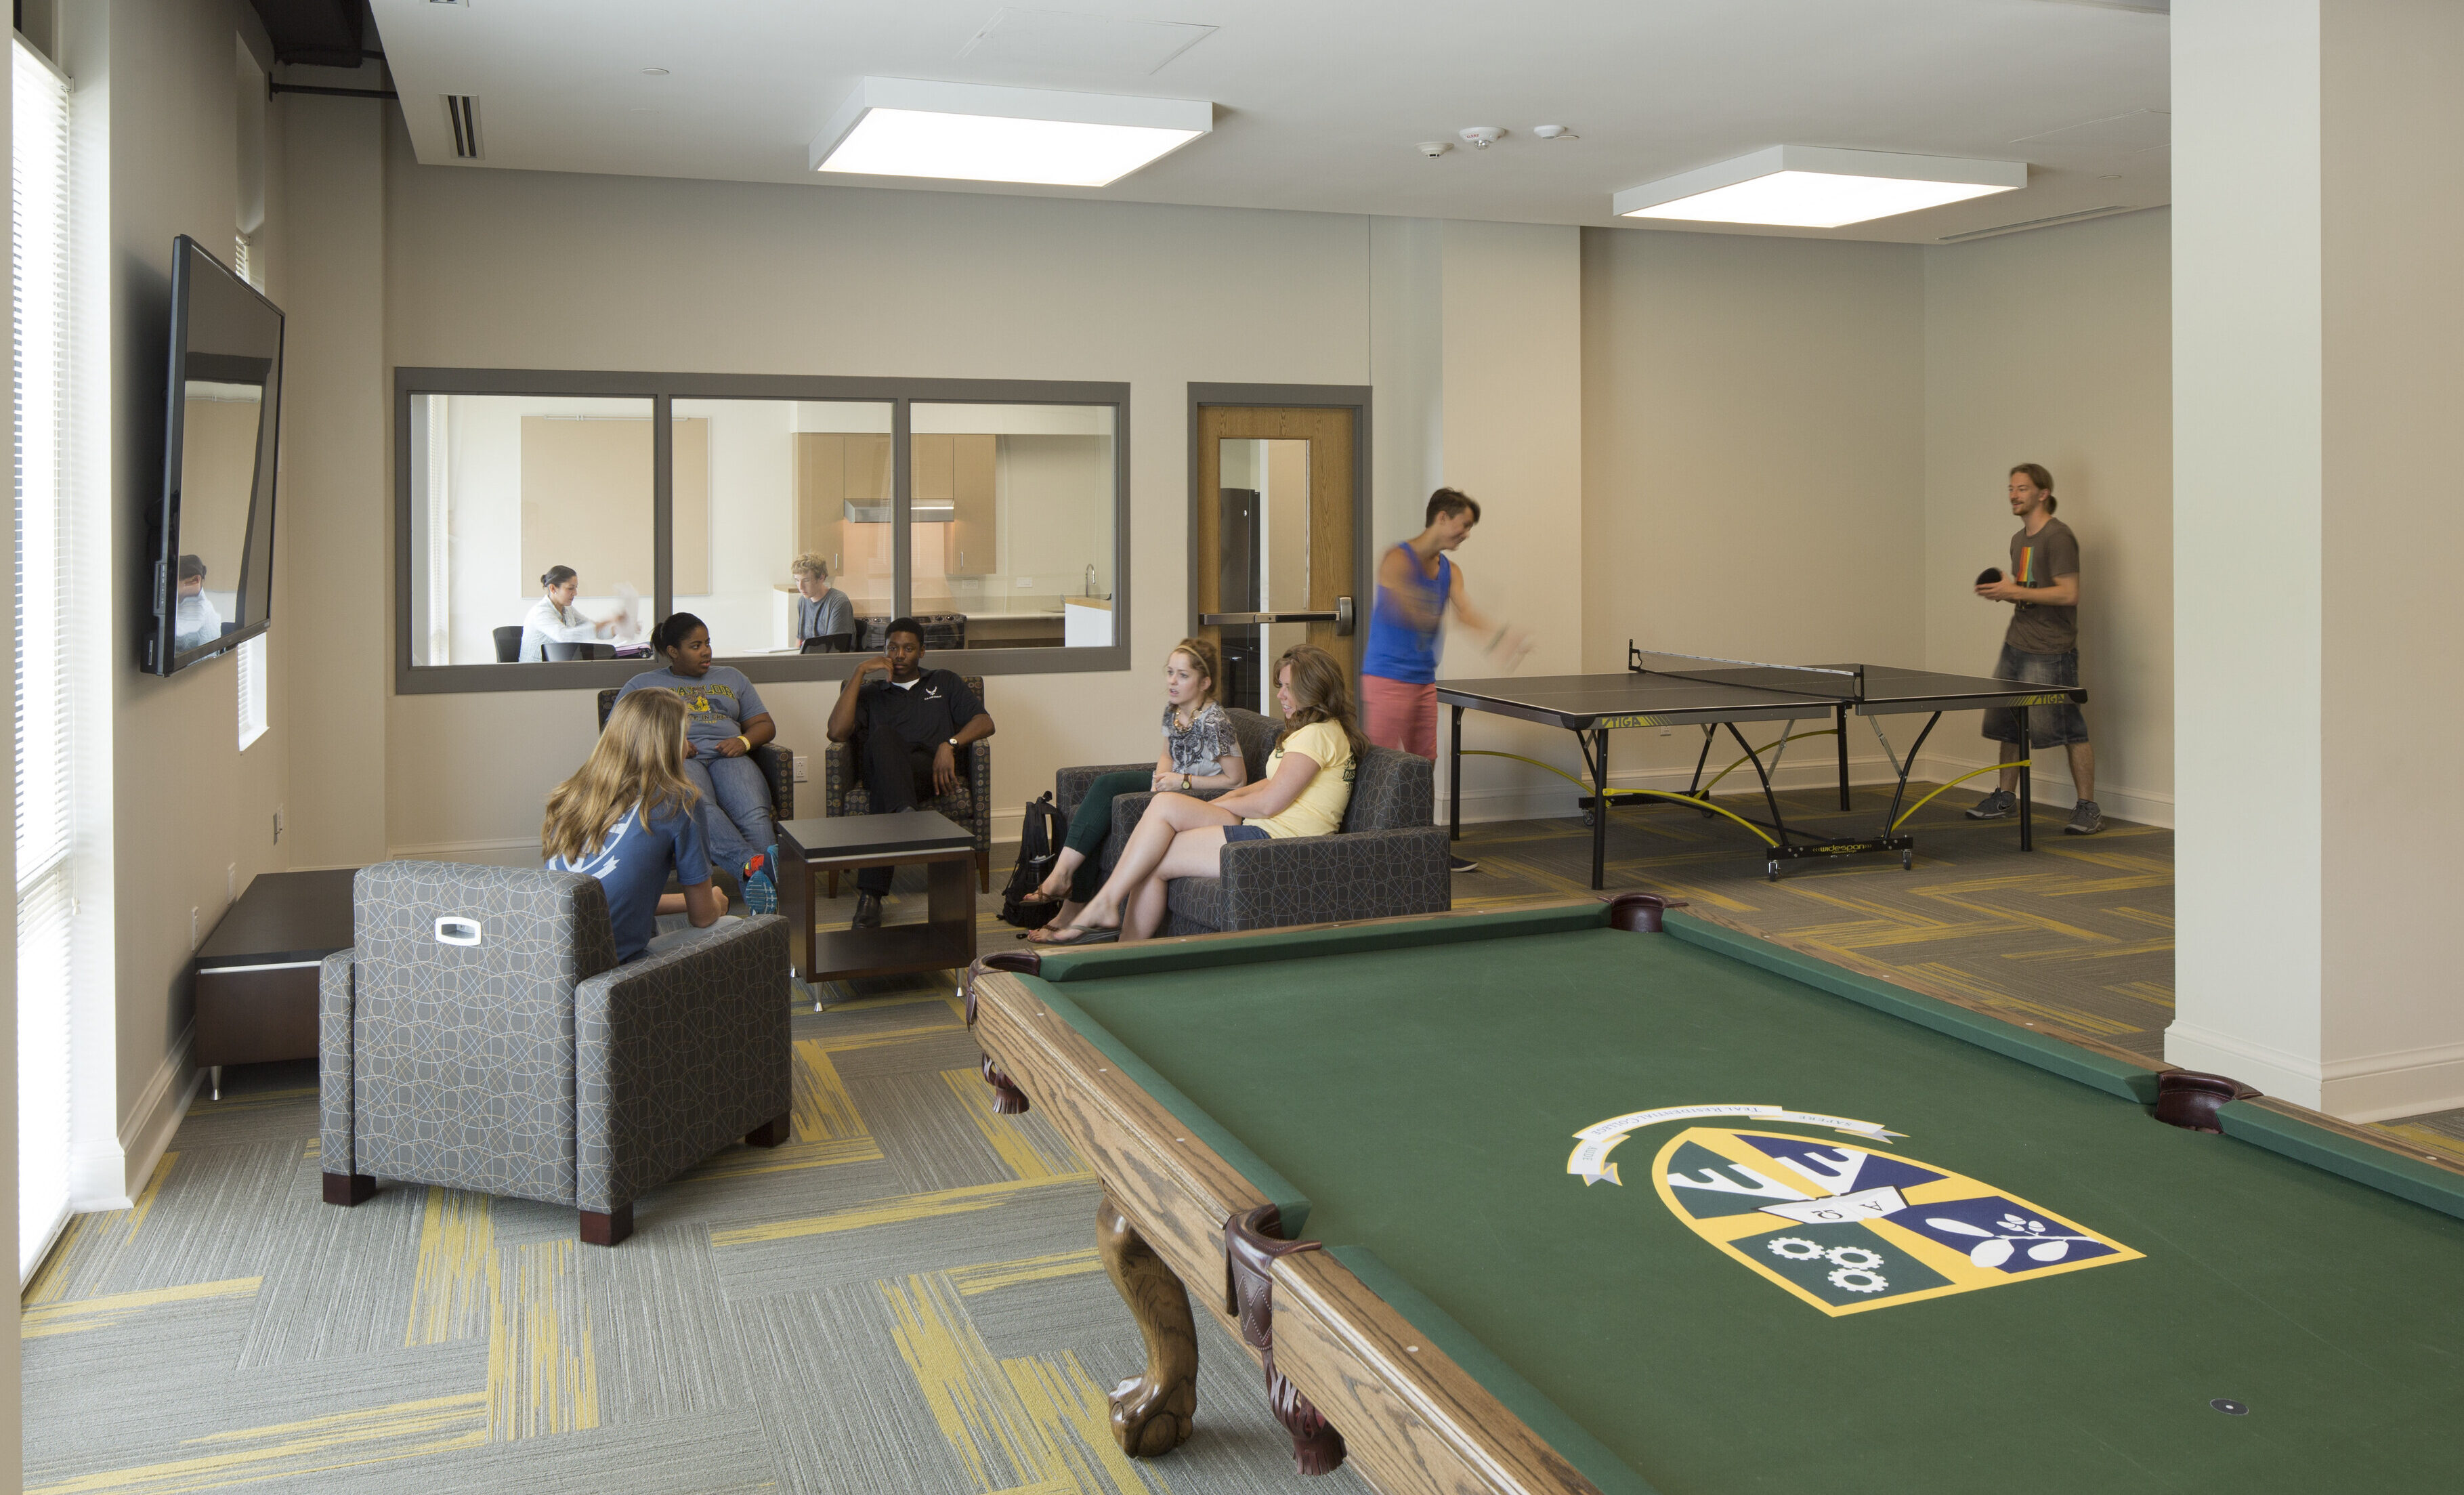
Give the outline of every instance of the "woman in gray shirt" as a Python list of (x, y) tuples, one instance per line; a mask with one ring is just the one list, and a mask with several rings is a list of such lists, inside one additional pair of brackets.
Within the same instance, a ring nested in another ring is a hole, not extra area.
[(1059, 902), (1053, 924), (1067, 925), (1102, 886), (1105, 876), (1097, 857), (1111, 829), (1113, 799), (1126, 793), (1237, 788), (1246, 781), (1246, 766), (1231, 720), (1217, 697), (1218, 653), (1210, 641), (1184, 638), (1168, 655), (1165, 672), (1166, 698), (1161, 724), (1164, 744), (1152, 770), (1123, 771), (1098, 776), (1074, 812), (1053, 869), (1034, 892), (1019, 901), (1027, 904)]
[(827, 561), (821, 554), (808, 552), (798, 557), (790, 567), (799, 594), (793, 636), (800, 648), (808, 640), (847, 634), (851, 650), (856, 627), (851, 602), (844, 592), (831, 587)]

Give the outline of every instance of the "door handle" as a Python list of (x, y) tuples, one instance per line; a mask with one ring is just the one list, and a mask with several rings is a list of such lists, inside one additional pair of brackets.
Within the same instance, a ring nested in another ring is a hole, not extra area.
[(1355, 627), (1354, 600), (1349, 596), (1337, 597), (1334, 610), (1202, 613), (1198, 620), (1201, 626), (1252, 626), (1280, 624), (1331, 622), (1335, 624), (1338, 636), (1352, 636)]

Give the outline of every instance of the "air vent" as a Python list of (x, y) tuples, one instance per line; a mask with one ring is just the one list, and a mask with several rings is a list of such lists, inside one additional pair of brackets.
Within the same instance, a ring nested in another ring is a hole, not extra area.
[(482, 156), (475, 99), (473, 96), (444, 96), (444, 101), (451, 131), (455, 158), (463, 160), (479, 160)]
[(1941, 237), (1935, 242), (1947, 244), (1962, 242), (2138, 210), (2133, 205), (2109, 205), (2082, 210), (2019, 222)]

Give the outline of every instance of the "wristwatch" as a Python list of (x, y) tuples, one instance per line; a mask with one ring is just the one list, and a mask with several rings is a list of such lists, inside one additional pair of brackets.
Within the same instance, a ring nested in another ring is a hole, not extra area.
[(1192, 777), (1189, 773), (1184, 772), (1181, 776), (1182, 789), (1188, 791), (1194, 788)]

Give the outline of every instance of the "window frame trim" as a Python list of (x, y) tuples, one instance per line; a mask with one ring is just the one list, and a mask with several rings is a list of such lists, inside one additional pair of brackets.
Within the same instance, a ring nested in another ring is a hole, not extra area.
[[(851, 400), (892, 405), (893, 571), (897, 587), (909, 586), (912, 568), (912, 467), (910, 408), (913, 403), (1101, 405), (1114, 407), (1113, 640), (1110, 647), (939, 649), (930, 656), (935, 667), (975, 675), (1018, 675), (1126, 671), (1130, 666), (1132, 503), (1130, 499), (1132, 385), (1126, 382), (911, 378), (400, 366), (393, 369), (393, 558), (394, 692), (398, 695), (557, 691), (619, 687), (649, 666), (641, 660), (414, 665), (413, 587), (412, 404), (415, 396), (451, 395), (644, 399), (651, 403), (653, 425), (653, 609), (661, 617), (671, 609), (672, 433), (665, 420), (675, 399)], [(864, 654), (717, 656), (757, 683), (845, 680)]]

